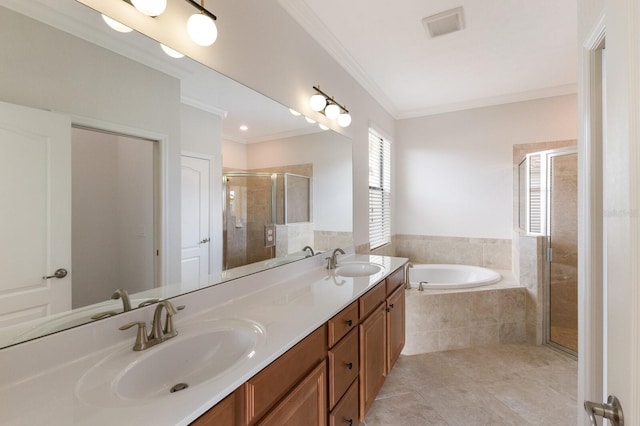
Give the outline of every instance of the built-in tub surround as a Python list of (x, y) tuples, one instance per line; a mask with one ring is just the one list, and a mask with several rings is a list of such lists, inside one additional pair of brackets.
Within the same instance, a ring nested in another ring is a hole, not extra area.
[(406, 342), (402, 354), (409, 355), (501, 343), (521, 343), (526, 341), (525, 313), (526, 289), (516, 283), (511, 272), (507, 270), (498, 270), (503, 278), (500, 282), (482, 287), (470, 289), (444, 290), (428, 290), (420, 291), (415, 287), (406, 292)]
[(474, 288), (492, 284), (500, 281), (502, 277), (498, 272), (490, 269), (476, 266), (467, 265), (445, 264), (412, 264), (408, 272), (409, 276), (410, 287), (416, 287), (423, 290), (445, 290), (469, 288)]
[(512, 251), (510, 239), (470, 238), (458, 237), (415, 235), (396, 235), (396, 256), (408, 257), (413, 263), (462, 264), (480, 266), (495, 269), (512, 269)]
[[(0, 369), (0, 397), (3, 401), (3, 424), (98, 425), (117, 424), (188, 424), (271, 362), (403, 264), (407, 259), (357, 255), (341, 255), (338, 262), (359, 261), (381, 264), (385, 269), (371, 276), (352, 278), (335, 276), (325, 269), (326, 264), (322, 256), (317, 256), (174, 298), (172, 303), (187, 307), (174, 316), (174, 324), (179, 334), (167, 344), (178, 342), (203, 321), (216, 319), (243, 320), (252, 321), (263, 329), (266, 337), (255, 349), (255, 353), (241, 363), (242, 367), (232, 368), (217, 379), (203, 382), (179, 392), (145, 400), (139, 404), (128, 401), (123, 407), (111, 408), (103, 406), (97, 400), (88, 405), (79, 395), (78, 382), (91, 368), (116, 351), (132, 346), (135, 335), (135, 330), (121, 331), (117, 327), (132, 321), (150, 321), (155, 308), (151, 306), (18, 345), (0, 350), (0, 365), (12, 367)], [(146, 352), (162, 348), (162, 344)]]

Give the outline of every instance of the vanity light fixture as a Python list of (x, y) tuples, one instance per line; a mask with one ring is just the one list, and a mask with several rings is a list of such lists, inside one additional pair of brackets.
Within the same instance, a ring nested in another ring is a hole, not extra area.
[(164, 45), (165, 44), (160, 43), (160, 45), (163, 51), (170, 57), (178, 59), (183, 57), (185, 56), (181, 53)]
[(137, 10), (146, 15), (151, 17), (155, 17), (161, 15), (165, 11), (167, 4), (167, 0), (130, 0), (130, 2)]
[(309, 102), (311, 109), (323, 113), (328, 119), (337, 120), (337, 124), (342, 127), (348, 127), (351, 123), (351, 117), (348, 110), (342, 105), (335, 101), (334, 98), (329, 96), (318, 87), (320, 86), (313, 86), (313, 88), (317, 93), (311, 96)]
[(191, 39), (197, 44), (204, 47), (212, 45), (216, 41), (218, 33), (217, 28), (214, 21), (217, 20), (217, 17), (204, 8), (204, 0), (199, 4), (193, 0), (184, 0), (200, 11), (198, 13), (194, 14), (187, 20), (187, 31)]
[(103, 20), (109, 27), (118, 32), (124, 33), (128, 33), (134, 30), (109, 17), (103, 14), (101, 15)]

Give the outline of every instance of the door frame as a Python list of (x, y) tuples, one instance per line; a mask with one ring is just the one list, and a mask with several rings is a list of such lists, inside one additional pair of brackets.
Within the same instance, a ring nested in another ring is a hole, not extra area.
[(129, 126), (77, 115), (71, 115), (71, 123), (72, 127), (86, 128), (90, 130), (101, 131), (154, 141), (159, 149), (154, 150), (154, 165), (154, 249), (156, 253), (154, 260), (154, 287), (163, 287), (167, 285), (168, 269), (168, 260), (167, 262), (169, 229), (168, 218), (168, 157), (169, 135)]
[(604, 126), (602, 121), (603, 107), (603, 98), (602, 49), (604, 45), (606, 32), (604, 16), (602, 14), (582, 46), (581, 83), (579, 94), (583, 95), (579, 102), (578, 175), (578, 298), (578, 333), (579, 337), (578, 354), (578, 391), (577, 398), (578, 424), (582, 424), (587, 420), (582, 404), (585, 400), (598, 401), (603, 400), (603, 373), (605, 364), (603, 350), (604, 315), (603, 304), (604, 271), (603, 178), (603, 148)]
[(216, 206), (215, 200), (216, 192), (214, 188), (216, 177), (214, 176), (215, 166), (215, 156), (208, 154), (185, 150), (181, 150), (181, 158), (185, 156), (205, 160), (209, 162), (209, 218), (208, 216), (210, 238), (209, 247), (209, 255), (208, 264), (209, 276), (211, 276), (215, 269), (216, 250), (214, 250), (214, 242), (218, 240), (213, 238), (215, 221), (214, 214)]

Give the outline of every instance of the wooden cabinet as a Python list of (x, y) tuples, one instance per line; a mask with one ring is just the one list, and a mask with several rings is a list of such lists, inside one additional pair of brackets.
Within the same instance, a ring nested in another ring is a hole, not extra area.
[[(366, 413), (370, 407), (383, 384), (387, 373), (386, 362), (385, 358), (386, 354), (386, 336), (385, 305), (382, 301), (374, 310), (369, 317), (361, 323), (359, 329), (360, 351), (360, 394), (359, 398), (360, 404), (360, 420), (363, 421)], [(382, 287), (384, 290), (384, 282)]]
[(275, 406), (273, 410), (260, 421), (256, 424), (267, 426), (299, 425), (312, 426), (325, 426), (327, 422), (326, 383), (326, 363), (322, 362), (310, 373), (281, 401)]
[(261, 418), (281, 399), (312, 369), (325, 359), (327, 355), (327, 340), (326, 325), (323, 325), (292, 348), (271, 364), (253, 377), (243, 385), (246, 404), (245, 418), (248, 425), (254, 424)]
[(404, 286), (399, 286), (386, 301), (386, 306), (387, 354), (386, 358), (387, 360), (386, 372), (388, 374), (399, 357), (405, 343), (405, 301)]
[(399, 268), (288, 351), (245, 383), (233, 393), (212, 408), (192, 424), (199, 426), (306, 425), (322, 425), (341, 426), (358, 424), (358, 420), (363, 421), (367, 412), (400, 354), (405, 342), (405, 304), (403, 282), (403, 269)]
[(241, 400), (241, 396), (238, 390), (221, 401), (215, 406), (193, 422), (190, 424), (196, 426), (235, 426), (241, 424), (241, 420), (240, 417), (242, 413)]

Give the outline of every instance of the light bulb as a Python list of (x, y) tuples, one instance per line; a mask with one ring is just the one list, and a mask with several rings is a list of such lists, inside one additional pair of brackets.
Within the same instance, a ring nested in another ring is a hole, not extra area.
[(302, 114), (297, 111), (291, 108), (289, 108), (290, 113), (295, 116), (299, 116)]
[(160, 43), (160, 45), (163, 51), (169, 56), (173, 58), (181, 58), (185, 56), (181, 53), (164, 45), (165, 44)]
[(131, 0), (134, 7), (144, 14), (148, 16), (156, 17), (160, 15), (166, 10), (167, 0)]
[(196, 44), (204, 47), (212, 45), (217, 40), (217, 28), (214, 21), (210, 17), (205, 15), (202, 13), (198, 13), (192, 15), (187, 22), (187, 30), (190, 37)]
[(316, 122), (316, 121), (308, 117), (305, 117), (305, 119), (308, 123), (313, 124), (317, 123)]
[(342, 127), (348, 127), (351, 123), (352, 119), (349, 113), (343, 113), (338, 116), (337, 120), (337, 124)]
[(326, 103), (326, 99), (324, 96), (319, 94), (315, 94), (310, 97), (309, 104), (312, 110), (317, 111), (317, 112), (321, 111), (325, 108), (327, 101)]
[(324, 111), (325, 114), (327, 118), (332, 119), (336, 119), (340, 114), (341, 110), (339, 106), (335, 104), (330, 104), (328, 105), (327, 105)]
[(132, 31), (132, 29), (109, 17), (103, 14), (102, 13), (102, 18), (107, 25), (114, 30), (123, 33), (127, 33)]
[(319, 128), (323, 130), (324, 131), (328, 130), (329, 128), (329, 127), (321, 123), (318, 123)]

